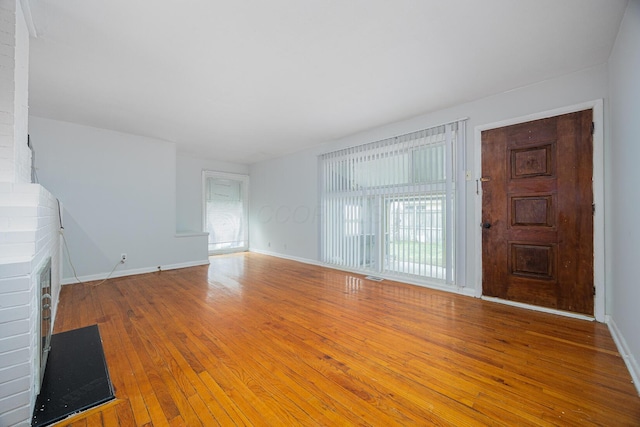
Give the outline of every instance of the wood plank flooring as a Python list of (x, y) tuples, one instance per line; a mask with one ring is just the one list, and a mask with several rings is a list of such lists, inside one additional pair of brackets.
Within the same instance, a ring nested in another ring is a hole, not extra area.
[(62, 290), (55, 333), (98, 323), (117, 400), (58, 424), (71, 426), (360, 425), (385, 426), (430, 425), (449, 426), (499, 425), (640, 426), (640, 399), (605, 324), (555, 316), (390, 281), (374, 282), (357, 275), (250, 253), (211, 258), (211, 265), (114, 279), (96, 287), (90, 284), (64, 286)]

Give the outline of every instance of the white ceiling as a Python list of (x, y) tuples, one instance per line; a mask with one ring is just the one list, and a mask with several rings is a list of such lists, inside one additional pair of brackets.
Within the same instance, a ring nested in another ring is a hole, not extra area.
[(216, 159), (248, 164), (282, 155), (371, 128), (562, 75), (606, 62), (628, 0), (183, 0), (29, 0), (37, 37), (30, 40), (30, 113), (35, 115), (174, 141), (180, 151)]

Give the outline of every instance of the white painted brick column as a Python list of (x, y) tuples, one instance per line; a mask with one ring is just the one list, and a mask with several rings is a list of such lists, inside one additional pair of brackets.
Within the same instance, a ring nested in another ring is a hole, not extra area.
[(28, 84), (29, 34), (19, 0), (0, 0), (0, 182), (13, 182), (26, 183), (30, 182), (31, 168), (31, 153), (27, 145), (28, 125)]
[(0, 0), (0, 426), (30, 426), (31, 419), (39, 386), (39, 348), (40, 334), (38, 272), (50, 256), (52, 263), (52, 300), (54, 317), (60, 288), (60, 237), (58, 233), (58, 208), (56, 199), (38, 184), (31, 184), (31, 152), (27, 146), (28, 130), (28, 81), (29, 35), (20, 0)]

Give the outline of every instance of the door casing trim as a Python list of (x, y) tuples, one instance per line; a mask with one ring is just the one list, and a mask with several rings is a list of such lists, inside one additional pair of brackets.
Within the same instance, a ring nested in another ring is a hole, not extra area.
[[(595, 206), (594, 223), (594, 284), (595, 288), (594, 307), (594, 319), (600, 322), (605, 322), (605, 259), (604, 218), (605, 214), (604, 193), (604, 114), (603, 99), (594, 100), (523, 116), (516, 117), (496, 122), (479, 125), (474, 127), (474, 168), (477, 172), (475, 179), (480, 179), (481, 171), (481, 135), (482, 131), (575, 112), (589, 109), (593, 110), (594, 133), (593, 138), (593, 198)], [(482, 230), (478, 225), (474, 234), (476, 244), (475, 257), (476, 274), (475, 297), (482, 297)], [(475, 197), (474, 223), (479, 225), (482, 221), (482, 189)], [(526, 305), (527, 308), (542, 311), (548, 311), (548, 309), (536, 306)], [(566, 313), (555, 309), (553, 313), (573, 316), (573, 313)]]

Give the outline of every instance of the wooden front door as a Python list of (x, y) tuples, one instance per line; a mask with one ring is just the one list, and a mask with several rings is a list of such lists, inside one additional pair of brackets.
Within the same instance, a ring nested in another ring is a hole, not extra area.
[(592, 135), (592, 109), (580, 112), (489, 130), (482, 132), (482, 278), (484, 295), (567, 311), (593, 315), (594, 292), (593, 277), (593, 202), (592, 179), (593, 150)]

